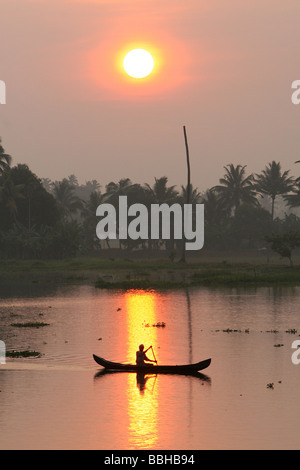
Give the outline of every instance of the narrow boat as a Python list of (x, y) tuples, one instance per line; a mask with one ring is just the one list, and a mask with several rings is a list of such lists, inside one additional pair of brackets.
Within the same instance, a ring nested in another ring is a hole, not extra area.
[(172, 374), (192, 374), (204, 369), (208, 367), (211, 363), (211, 359), (204, 360), (197, 363), (182, 365), (162, 365), (146, 364), (142, 366), (137, 366), (136, 364), (132, 364), (120, 363), (108, 361), (100, 357), (93, 354), (93, 357), (97, 364), (103, 367), (107, 370), (115, 371), (152, 373), (157, 374), (157, 373)]

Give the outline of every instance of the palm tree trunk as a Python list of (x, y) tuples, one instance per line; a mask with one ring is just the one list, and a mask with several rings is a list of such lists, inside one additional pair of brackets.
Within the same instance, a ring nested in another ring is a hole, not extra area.
[[(191, 187), (190, 180), (190, 168), (189, 151), (187, 138), (186, 129), (186, 128), (187, 127), (183, 126), (184, 137), (185, 141), (186, 154), (187, 164), (187, 204), (189, 204), (190, 200), (190, 185)], [(185, 236), (183, 231), (183, 238), (182, 253), (181, 262), (185, 262), (186, 260)], [(184, 217), (184, 213), (183, 211), (183, 215)]]
[(272, 196), (272, 201), (271, 214), (272, 222), (274, 218), (274, 210), (275, 200), (275, 196)]

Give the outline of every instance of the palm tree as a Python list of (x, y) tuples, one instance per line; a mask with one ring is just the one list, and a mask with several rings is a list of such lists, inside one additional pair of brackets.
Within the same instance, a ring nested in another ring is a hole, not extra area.
[(57, 202), (61, 212), (64, 218), (69, 218), (78, 210), (82, 208), (82, 201), (74, 193), (74, 188), (67, 179), (64, 178), (62, 181), (53, 183), (53, 195)]
[(229, 210), (222, 199), (218, 195), (216, 191), (212, 188), (206, 191), (201, 200), (205, 207), (205, 212), (204, 210), (205, 218), (205, 222), (211, 225), (217, 225), (224, 221), (229, 214)]
[[(202, 195), (201, 194), (198, 190), (198, 188), (193, 188), (193, 185), (190, 185), (189, 202), (191, 204), (198, 204), (200, 203), (202, 199)], [(181, 192), (179, 196), (179, 199), (183, 202), (181, 203), (186, 204), (188, 200), (188, 186), (183, 186), (182, 184), (181, 188)]]
[(175, 201), (178, 196), (178, 192), (175, 188), (175, 185), (169, 187), (167, 186), (168, 178), (166, 176), (159, 178), (155, 178), (155, 182), (152, 188), (147, 182), (144, 187), (145, 194), (148, 200), (152, 203), (160, 204), (163, 203), (171, 204)]
[[(196, 205), (201, 203), (202, 199), (202, 195), (198, 190), (198, 188), (193, 188), (193, 186), (190, 182), (185, 186), (181, 185), (181, 193), (177, 196), (177, 200), (182, 206), (185, 204), (190, 204), (192, 207), (192, 225), (195, 219)], [(184, 231), (183, 232), (182, 253), (181, 257), (180, 262), (186, 262), (186, 243)]]
[(268, 195), (271, 199), (271, 211), (272, 221), (274, 218), (274, 212), (275, 200), (278, 195), (285, 195), (294, 189), (295, 185), (295, 181), (294, 178), (288, 176), (290, 170), (282, 172), (280, 162), (276, 163), (274, 160), (265, 167), (260, 174), (256, 175), (255, 182), (257, 191), (262, 195)]
[(125, 196), (128, 192), (132, 186), (131, 180), (128, 178), (122, 178), (117, 184), (112, 181), (106, 185), (106, 191), (105, 196), (106, 194), (106, 199), (112, 202), (113, 202), (121, 196)]
[(131, 204), (139, 202), (145, 202), (145, 195), (144, 188), (140, 184), (132, 183), (129, 178), (123, 178), (118, 183), (110, 182), (106, 187), (106, 193), (104, 194), (104, 198), (105, 202), (109, 202), (113, 204), (118, 212), (119, 196), (128, 196), (128, 204)]
[(300, 206), (300, 181), (298, 182), (297, 180), (293, 193), (288, 195), (284, 196), (284, 198), (290, 208), (295, 208)]
[[(83, 219), (83, 231), (86, 243), (90, 250), (98, 250), (101, 246), (100, 242), (96, 236), (95, 228), (97, 224), (97, 220), (96, 213), (98, 206), (104, 202), (104, 195), (99, 191), (92, 191), (88, 200), (83, 202), (83, 206), (82, 208), (81, 215)], [(109, 248), (109, 242), (106, 238), (106, 242)]]
[[(147, 183), (143, 186), (145, 201), (146, 205), (150, 208), (151, 204), (166, 204), (171, 205), (176, 202), (178, 202), (178, 192), (175, 188), (175, 185), (167, 187), (168, 179), (165, 175), (164, 177), (156, 178), (155, 176), (155, 182), (153, 186), (151, 186)], [(151, 251), (153, 246), (158, 248), (162, 240), (153, 240), (149, 236), (148, 246)], [(151, 212), (149, 209), (149, 217), (148, 221), (149, 227), (149, 234), (151, 231), (151, 218), (150, 214)], [(171, 251), (173, 248), (173, 240), (171, 235)], [(165, 244), (168, 245), (168, 244), (165, 240)]]
[(75, 187), (78, 186), (78, 181), (77, 177), (73, 174), (72, 174), (70, 175), (69, 175), (67, 179), (71, 186)]
[[(126, 196), (132, 198), (133, 193), (135, 189), (139, 188), (139, 185), (133, 184), (129, 178), (124, 178), (115, 183), (116, 182), (111, 182), (106, 185), (106, 191), (104, 195), (103, 202), (107, 202), (111, 204), (115, 207), (117, 219), (117, 232), (118, 234), (120, 229), (119, 224), (119, 196)], [(122, 244), (123, 243), (119, 237), (119, 246), (121, 250)]]
[(246, 166), (230, 164), (224, 167), (225, 171), (224, 177), (219, 180), (220, 184), (212, 188), (217, 194), (222, 204), (230, 210), (235, 211), (240, 205), (242, 203), (257, 205), (256, 193), (253, 181), (253, 175), (246, 176)]
[(85, 229), (90, 230), (94, 237), (94, 229), (97, 223), (96, 213), (98, 206), (104, 202), (104, 195), (99, 191), (93, 191), (90, 195), (88, 202), (83, 201), (81, 215), (84, 221), (84, 225)]
[(19, 199), (24, 199), (24, 196), (22, 192), (25, 186), (24, 184), (15, 185), (11, 177), (11, 171), (6, 171), (0, 179), (0, 203), (4, 205), (8, 210), (11, 216), (15, 218), (17, 211), (17, 203)]
[(52, 192), (52, 183), (50, 179), (48, 178), (41, 178), (41, 182), (46, 191), (50, 193)]
[(1, 137), (0, 140), (0, 175), (3, 174), (4, 171), (9, 168), (12, 160), (11, 156), (5, 153), (3, 146), (1, 144)]
[(94, 222), (96, 215), (96, 211), (98, 206), (103, 203), (104, 197), (104, 195), (99, 191), (92, 191), (90, 195), (89, 200), (83, 205), (83, 209), (82, 214), (86, 219), (88, 219), (92, 218)]
[[(299, 207), (300, 205), (300, 177), (297, 177), (295, 180), (295, 186), (293, 190), (293, 194), (287, 195), (284, 198), (288, 205), (292, 208)], [(300, 163), (300, 160), (296, 161), (294, 162), (296, 163)]]
[(100, 191), (100, 183), (96, 180), (94, 179), (90, 181), (87, 181), (85, 185), (88, 189), (90, 193)]

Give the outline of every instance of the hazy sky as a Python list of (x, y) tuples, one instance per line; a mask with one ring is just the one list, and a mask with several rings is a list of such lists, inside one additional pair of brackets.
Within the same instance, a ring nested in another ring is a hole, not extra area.
[[(186, 125), (189, 142), (193, 183), (201, 191), (213, 186), (224, 173), (223, 166), (230, 163), (246, 165), (248, 172), (259, 172), (272, 160), (280, 161), (284, 169), (290, 169), (293, 175), (300, 176), (300, 167), (293, 163), (300, 158), (300, 107), (291, 103), (291, 83), (300, 77), (300, 0), (21, 0), (0, 0), (0, 79), (5, 81), (7, 90), (6, 105), (0, 105), (0, 134), (4, 148), (13, 158), (13, 164), (26, 163), (38, 176), (58, 180), (75, 173), (80, 183), (96, 178), (103, 187), (109, 182), (128, 177), (134, 182), (152, 183), (155, 177), (168, 176), (170, 184), (182, 185), (186, 183), (186, 163), (182, 126)], [(153, 49), (157, 67), (147, 81), (129, 80), (119, 67), (122, 55), (131, 45)]]

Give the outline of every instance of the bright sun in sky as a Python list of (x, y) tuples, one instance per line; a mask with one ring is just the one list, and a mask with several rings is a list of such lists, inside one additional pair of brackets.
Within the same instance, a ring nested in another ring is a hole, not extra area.
[(149, 75), (152, 71), (154, 67), (154, 60), (151, 54), (147, 50), (143, 49), (133, 49), (127, 53), (125, 57), (123, 62), (123, 66), (127, 74), (132, 77), (138, 79), (143, 78)]

